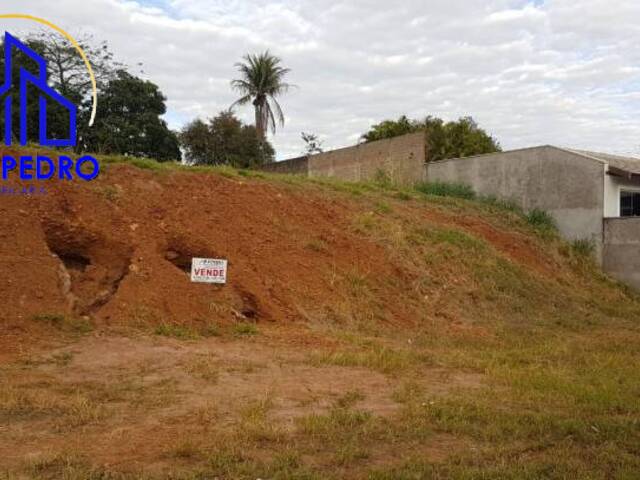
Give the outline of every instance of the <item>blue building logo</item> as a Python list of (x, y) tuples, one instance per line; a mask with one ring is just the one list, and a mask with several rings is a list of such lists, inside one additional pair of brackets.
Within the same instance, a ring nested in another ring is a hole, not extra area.
[[(5, 61), (4, 82), (0, 87), (0, 103), (4, 117), (4, 145), (12, 146), (14, 127), (13, 123), (15, 98), (19, 108), (19, 145), (26, 146), (28, 139), (27, 118), (28, 95), (36, 91), (38, 95), (39, 144), (44, 147), (74, 147), (77, 142), (76, 124), (77, 120), (77, 106), (48, 85), (47, 76), (47, 61), (30, 48), (9, 33), (5, 31), (4, 46), (4, 57)], [(15, 156), (9, 155), (2, 155), (0, 166), (2, 180), (8, 180), (10, 173), (15, 172), (22, 181), (34, 180), (41, 181), (56, 177), (61, 180), (72, 180), (76, 177), (86, 181), (92, 180), (98, 176), (100, 169), (98, 161), (90, 155), (85, 155), (74, 161), (69, 155), (60, 155), (55, 159), (41, 154), (35, 157), (28, 155)], [(69, 124), (69, 138), (49, 138), (47, 130), (47, 111), (49, 102), (54, 102), (68, 112)], [(13, 55), (19, 52), (27, 56), (37, 67), (37, 72), (31, 72), (22, 67), (19, 68), (17, 86), (13, 69), (17, 63)], [(85, 54), (80, 50), (89, 70), (94, 87), (94, 106), (89, 126), (94, 122), (96, 100), (95, 79)], [(4, 185), (0, 193), (4, 193)]]
[[(9, 147), (12, 143), (12, 114), (13, 96), (16, 92), (19, 97), (20, 118), (19, 139), (21, 145), (27, 145), (27, 105), (28, 85), (34, 85), (40, 93), (39, 102), (39, 145), (49, 147), (76, 146), (76, 130), (77, 106), (47, 85), (47, 63), (45, 59), (7, 32), (5, 32), (4, 49), (5, 62), (4, 83), (0, 88), (0, 97), (8, 93), (4, 101), (4, 114), (5, 122), (4, 143)], [(47, 134), (47, 106), (50, 98), (69, 112), (69, 139), (48, 139)], [(19, 85), (13, 85), (13, 54), (18, 51), (22, 52), (38, 66), (38, 71), (36, 75), (21, 68), (19, 74)]]

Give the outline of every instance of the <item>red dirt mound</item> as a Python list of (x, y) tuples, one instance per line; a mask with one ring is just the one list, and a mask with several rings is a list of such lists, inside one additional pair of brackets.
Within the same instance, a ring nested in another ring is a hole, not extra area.
[[(296, 191), (238, 177), (228, 178), (213, 174), (174, 172), (150, 172), (126, 165), (112, 165), (93, 182), (55, 182), (48, 184), (46, 196), (5, 196), (0, 204), (0, 258), (3, 266), (0, 294), (5, 300), (2, 314), (8, 323), (38, 315), (60, 314), (91, 317), (109, 323), (155, 324), (165, 322), (192, 324), (221, 320), (288, 321), (300, 316), (300, 309), (322, 307), (324, 300), (340, 292), (336, 276), (357, 272), (365, 276), (374, 272), (383, 278), (396, 273), (391, 264), (377, 260), (385, 257), (384, 249), (350, 232), (349, 223), (355, 207), (345, 201), (328, 197), (320, 191)], [(189, 274), (191, 257), (228, 258), (230, 279), (225, 287), (191, 283)], [(403, 308), (390, 302), (390, 312), (404, 316)], [(381, 289), (375, 295), (391, 299), (394, 292)]]
[[(310, 184), (296, 185), (221, 174), (166, 169), (151, 171), (124, 164), (111, 164), (92, 182), (54, 181), (46, 184), (46, 195), (3, 195), (0, 204), (0, 298), (4, 299), (0, 315), (0, 341), (11, 348), (29, 331), (37, 328), (34, 319), (84, 318), (100, 324), (144, 326), (174, 324), (198, 328), (238, 321), (271, 322), (382, 322), (393, 326), (441, 318), (457, 321), (457, 316), (474, 316), (467, 306), (478, 304), (478, 282), (453, 260), (437, 271), (434, 263), (423, 259), (420, 252), (406, 258), (399, 255), (394, 236), (408, 234), (407, 228), (452, 225), (489, 242), (500, 255), (550, 280), (561, 269), (531, 236), (496, 227), (478, 218), (450, 213), (419, 203), (396, 202), (386, 214), (394, 229), (378, 238), (356, 227), (359, 220), (372, 217), (377, 198), (363, 199)], [(191, 283), (189, 276), (192, 257), (226, 258), (229, 262), (228, 283), (223, 286)]]

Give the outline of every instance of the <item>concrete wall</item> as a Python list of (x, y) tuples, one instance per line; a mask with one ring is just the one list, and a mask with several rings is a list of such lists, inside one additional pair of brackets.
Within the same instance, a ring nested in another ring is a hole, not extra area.
[(395, 184), (411, 184), (423, 180), (426, 148), (424, 133), (415, 133), (340, 149), (327, 152), (310, 157), (309, 170), (309, 176), (313, 177), (324, 176), (336, 177), (348, 181), (363, 181), (372, 179), (381, 171), (386, 173)]
[(640, 217), (626, 217), (624, 218), (609, 218), (604, 220), (604, 239), (603, 270), (615, 278), (628, 284), (635, 288), (640, 289)]
[(293, 158), (288, 160), (270, 163), (262, 166), (262, 170), (275, 173), (283, 173), (304, 175), (308, 175), (309, 169), (309, 156), (303, 156), (301, 157)]
[(266, 165), (263, 169), (271, 172), (307, 174), (311, 177), (335, 177), (343, 180), (356, 182), (373, 179), (380, 172), (384, 172), (395, 184), (411, 184), (423, 180), (425, 172), (424, 168), (426, 147), (424, 133), (416, 133), (398, 137), (347, 147), (318, 154)]
[(478, 194), (494, 196), (514, 201), (527, 211), (537, 207), (552, 214), (562, 235), (569, 240), (590, 239), (596, 243), (597, 256), (600, 261), (602, 245), (605, 165), (557, 148), (545, 146), (486, 155), (428, 163), (426, 167), (427, 181), (443, 181), (470, 185)]

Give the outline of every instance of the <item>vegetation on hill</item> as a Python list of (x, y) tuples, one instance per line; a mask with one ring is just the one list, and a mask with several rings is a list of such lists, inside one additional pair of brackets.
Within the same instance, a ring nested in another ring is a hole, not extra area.
[(386, 120), (371, 127), (369, 131), (362, 135), (362, 139), (366, 142), (374, 141), (420, 131), (424, 131), (427, 139), (429, 161), (435, 161), (450, 158), (464, 157), (473, 155), (497, 152), (501, 150), (499, 142), (485, 131), (479, 127), (471, 117), (463, 117), (455, 121), (444, 122), (441, 118), (429, 116), (422, 120), (412, 120), (403, 115), (397, 120)]

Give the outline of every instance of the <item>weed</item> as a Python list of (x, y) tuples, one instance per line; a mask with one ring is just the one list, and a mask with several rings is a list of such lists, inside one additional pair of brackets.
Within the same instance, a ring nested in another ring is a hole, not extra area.
[(175, 458), (192, 460), (198, 458), (201, 454), (200, 450), (196, 443), (189, 439), (182, 439), (176, 446), (172, 451), (171, 454)]
[(93, 326), (87, 318), (82, 318), (68, 317), (63, 314), (53, 313), (45, 313), (32, 316), (32, 320), (37, 322), (46, 323), (59, 329), (81, 334), (87, 333), (93, 331)]
[(392, 187), (392, 179), (389, 172), (379, 168), (375, 172), (373, 178), (373, 183), (378, 186), (384, 189), (388, 189)]
[(108, 185), (101, 189), (101, 193), (109, 202), (113, 202), (117, 201), (120, 196), (120, 190), (114, 186)]
[(186, 367), (186, 371), (192, 375), (193, 375), (213, 383), (217, 382), (219, 377), (219, 368), (218, 359), (212, 355), (199, 355), (187, 363)]
[(379, 214), (387, 214), (392, 212), (392, 209), (390, 205), (386, 202), (382, 201), (378, 201), (375, 205), (375, 212)]
[(370, 348), (363, 351), (346, 351), (315, 353), (311, 355), (309, 359), (312, 364), (317, 366), (322, 365), (332, 365), (350, 367), (364, 367), (379, 371), (388, 374), (392, 374), (404, 371), (426, 359), (410, 352), (401, 350), (394, 350), (384, 346), (374, 345)]
[(259, 333), (257, 326), (253, 323), (247, 322), (238, 322), (233, 325), (233, 334), (236, 336), (253, 336)]
[(320, 436), (331, 437), (336, 434), (342, 434), (349, 433), (350, 430), (356, 429), (364, 425), (370, 421), (372, 417), (370, 412), (359, 410), (355, 411), (342, 408), (333, 408), (326, 414), (311, 414), (297, 419), (296, 421), (301, 432), (313, 436)]
[(52, 358), (55, 364), (59, 366), (66, 366), (70, 364), (73, 358), (73, 354), (74, 353), (66, 351), (68, 352), (64, 352), (58, 353), (53, 355)]
[(311, 239), (305, 244), (305, 248), (315, 252), (325, 252), (328, 250), (328, 246), (326, 242), (324, 240), (320, 239)]
[(404, 191), (398, 191), (393, 194), (393, 197), (399, 200), (406, 201), (412, 200), (414, 198), (411, 194)]
[(335, 403), (335, 407), (340, 408), (350, 408), (360, 401), (364, 400), (365, 396), (361, 392), (356, 390), (357, 391), (351, 391), (347, 392), (337, 399)]
[(526, 215), (526, 219), (529, 224), (542, 233), (549, 233), (556, 232), (557, 228), (554, 220), (552, 216), (545, 211), (540, 209), (534, 208)]
[(593, 257), (595, 250), (595, 242), (591, 239), (578, 239), (571, 242), (571, 250), (573, 254), (579, 257), (588, 258)]
[(475, 199), (476, 195), (471, 186), (457, 183), (435, 182), (424, 182), (416, 185), (415, 188), (418, 192), (428, 195), (451, 197), (460, 198), (470, 200)]
[(158, 335), (175, 338), (182, 340), (194, 340), (199, 338), (199, 333), (192, 328), (186, 326), (164, 323), (162, 323), (155, 328), (154, 333)]
[(32, 319), (37, 322), (44, 322), (49, 323), (53, 325), (62, 325), (66, 321), (66, 317), (64, 314), (52, 313), (44, 313), (40, 314), (32, 315)]

